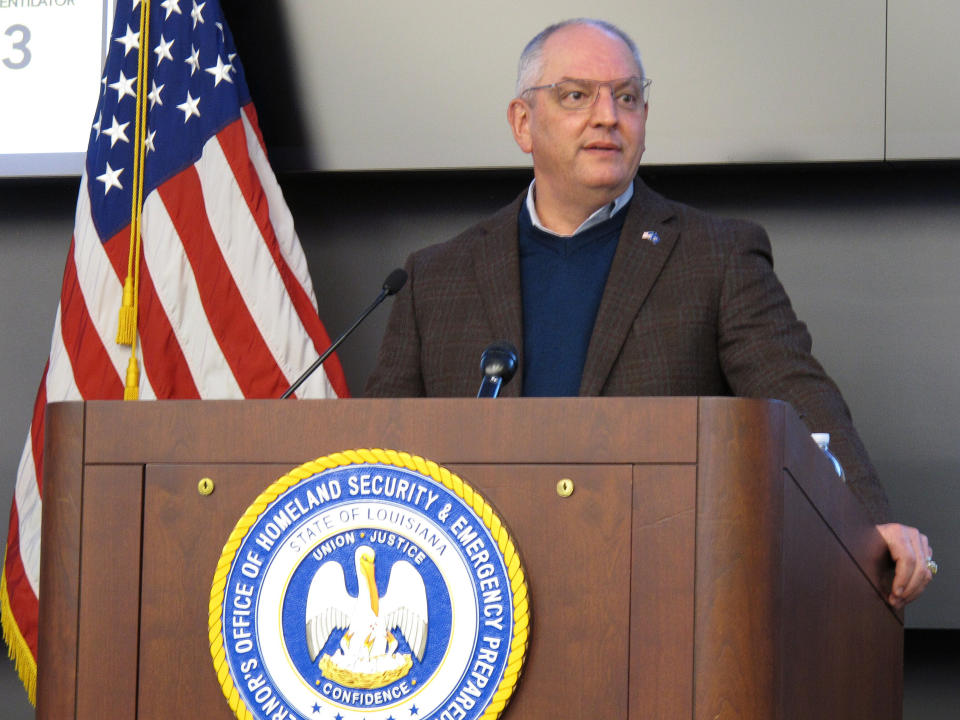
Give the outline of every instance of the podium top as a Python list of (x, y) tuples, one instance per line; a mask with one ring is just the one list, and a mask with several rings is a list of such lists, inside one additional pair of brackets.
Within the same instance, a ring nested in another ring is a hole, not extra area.
[[(418, 454), (443, 462), (520, 462), (525, 463), (592, 462), (601, 456), (612, 462), (641, 463), (695, 463), (697, 458), (698, 417), (704, 400), (696, 398), (545, 398), (481, 400), (473, 398), (443, 399), (224, 400), (90, 401), (82, 404), (86, 432), (85, 461), (91, 463), (160, 462), (175, 454), (181, 462), (299, 462), (330, 453), (358, 447), (388, 447)], [(787, 406), (777, 401), (718, 398), (708, 402), (733, 407), (764, 406), (781, 415)], [(64, 403), (55, 403), (47, 411), (54, 412)], [(250, 428), (256, 428), (256, 437), (250, 437)]]

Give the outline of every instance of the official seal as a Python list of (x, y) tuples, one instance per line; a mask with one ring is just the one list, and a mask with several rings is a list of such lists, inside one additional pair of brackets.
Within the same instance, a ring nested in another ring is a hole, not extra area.
[(241, 517), (225, 545), (215, 573), (210, 599), (209, 641), (217, 676), (230, 707), (239, 719), (282, 720), (297, 718), (323, 720), (493, 720), (499, 716), (516, 687), (526, 654), (530, 619), (525, 575), (516, 546), (504, 524), (486, 500), (463, 480), (435, 463), (405, 453), (386, 450), (354, 450), (327, 456), (297, 467), (266, 489)]

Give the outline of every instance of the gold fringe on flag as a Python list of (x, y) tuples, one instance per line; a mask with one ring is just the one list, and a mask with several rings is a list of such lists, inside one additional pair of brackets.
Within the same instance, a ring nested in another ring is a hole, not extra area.
[(139, 369), (136, 357), (136, 342), (138, 319), (138, 306), (140, 271), (140, 258), (142, 250), (142, 231), (141, 224), (143, 201), (145, 146), (145, 136), (147, 121), (147, 95), (146, 91), (148, 63), (150, 0), (142, 0), (140, 16), (140, 41), (138, 49), (138, 78), (137, 82), (133, 168), (133, 183), (131, 195), (131, 214), (127, 277), (124, 282), (122, 304), (119, 313), (117, 343), (131, 346), (131, 356), (128, 366), (124, 391), (124, 400), (136, 400), (139, 396)]
[(134, 346), (128, 365), (126, 376), (126, 381), (124, 391), (124, 400), (139, 400), (139, 370), (136, 355), (136, 350)]
[[(126, 345), (131, 345), (136, 332), (136, 317), (134, 307), (134, 280), (128, 269), (128, 274), (125, 280), (123, 289), (122, 304), (119, 312), (118, 331), (116, 340), (117, 344)], [(131, 243), (131, 250), (134, 246), (133, 241)]]
[(9, 657), (14, 661), (15, 668), (27, 692), (30, 703), (36, 707), (36, 692), (37, 670), (36, 662), (16, 622), (10, 604), (7, 587), (4, 567), (0, 572), (0, 623), (4, 640), (7, 644)]

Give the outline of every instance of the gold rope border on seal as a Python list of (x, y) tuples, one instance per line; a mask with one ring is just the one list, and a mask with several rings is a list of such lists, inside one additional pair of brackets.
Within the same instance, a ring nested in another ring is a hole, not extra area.
[(243, 702), (230, 674), (223, 645), (221, 616), (227, 576), (243, 539), (269, 504), (294, 485), (323, 471), (348, 465), (377, 463), (405, 468), (430, 477), (454, 493), (468, 505), (487, 527), (501, 552), (510, 582), (514, 613), (513, 638), (503, 677), (480, 720), (496, 720), (506, 706), (518, 683), (528, 647), (530, 623), (530, 612), (526, 580), (517, 549), (505, 526), (484, 498), (458, 476), (434, 462), (409, 453), (383, 449), (356, 449), (325, 456), (295, 468), (272, 484), (250, 505), (229, 536), (218, 561), (210, 594), (208, 632), (211, 654), (218, 681), (231, 709), (239, 720), (256, 720)]

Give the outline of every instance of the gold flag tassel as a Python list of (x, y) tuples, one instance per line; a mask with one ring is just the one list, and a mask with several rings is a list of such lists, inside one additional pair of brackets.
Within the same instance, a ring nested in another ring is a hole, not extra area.
[[(128, 269), (128, 274), (125, 280), (123, 289), (122, 304), (119, 311), (118, 330), (116, 340), (117, 344), (126, 345), (132, 345), (136, 330), (136, 317), (134, 309), (134, 280)], [(131, 242), (131, 250), (133, 247), (133, 242)]]
[(131, 203), (130, 243), (128, 257), (128, 269), (124, 284), (121, 308), (119, 312), (117, 343), (131, 346), (131, 354), (125, 379), (124, 400), (137, 400), (139, 396), (139, 366), (136, 358), (140, 269), (140, 258), (142, 250), (142, 232), (141, 221), (143, 201), (143, 185), (145, 153), (145, 133), (147, 121), (146, 86), (149, 53), (143, 50), (149, 47), (149, 30), (150, 0), (142, 0), (140, 15), (140, 41), (138, 49), (138, 77), (136, 99), (135, 130), (133, 165), (133, 180)]
[(124, 400), (139, 400), (139, 369), (134, 348), (129, 361), (126, 376), (126, 381), (124, 391)]
[(142, 240), (138, 232), (137, 240), (134, 244), (134, 288), (132, 293), (132, 300), (133, 334), (131, 344), (131, 353), (126, 374), (124, 393), (124, 400), (139, 400), (139, 379), (140, 375), (137, 357), (137, 345), (136, 320), (138, 313), (138, 306), (141, 244)]
[(121, 307), (119, 311), (118, 328), (116, 340), (117, 344), (133, 346), (137, 328), (136, 296), (138, 288), (138, 274), (135, 268), (139, 252), (143, 175), (142, 169), (144, 133), (146, 118), (145, 88), (149, 53), (142, 51), (148, 47), (150, 0), (141, 2), (138, 56), (138, 76), (136, 97), (135, 128), (135, 137), (133, 159), (133, 183), (131, 195), (131, 216), (127, 274), (124, 283)]

